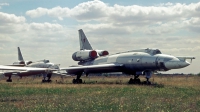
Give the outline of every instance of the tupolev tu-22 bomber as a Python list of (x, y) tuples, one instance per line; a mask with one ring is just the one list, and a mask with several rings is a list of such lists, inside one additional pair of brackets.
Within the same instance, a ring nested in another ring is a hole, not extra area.
[(74, 65), (67, 68), (63, 68), (63, 70), (66, 70), (68, 74), (74, 74), (77, 76), (76, 79), (73, 79), (72, 83), (82, 83), (82, 79), (79, 78), (83, 75), (81, 74), (86, 74), (86, 76), (91, 73), (100, 73), (117, 72), (121, 72), (127, 74), (133, 75), (134, 77), (135, 78), (130, 78), (129, 82), (130, 84), (134, 84), (141, 83), (140, 79), (139, 78), (140, 75), (145, 75), (146, 79), (145, 83), (148, 84), (152, 84), (149, 80), (154, 72), (159, 71), (167, 71), (172, 69), (176, 69), (183, 68), (191, 64), (185, 60), (188, 59), (195, 59), (195, 57), (189, 56), (181, 56), (177, 57), (170, 55), (160, 53), (162, 52), (158, 49), (154, 49), (148, 48), (144, 49), (132, 50), (109, 55), (109, 52), (105, 50), (97, 50), (93, 49), (84, 33), (82, 29), (80, 29), (79, 31), (78, 29), (79, 35), (80, 47), (80, 51), (73, 53), (72, 58), (74, 61), (78, 61), (78, 65)]
[[(11, 76), (12, 77), (14, 75), (21, 77), (21, 78), (25, 76), (38, 75), (38, 74), (43, 75), (43, 79), (42, 82), (51, 82), (51, 78), (52, 74), (54, 74), (63, 75), (60, 73), (56, 73), (53, 71), (58, 71), (59, 67), (58, 64), (51, 63), (49, 60), (43, 60), (34, 62), (30, 61), (26, 61), (24, 60), (21, 52), (19, 46), (18, 48), (18, 62), (15, 62), (11, 65), (7, 65), (7, 66), (0, 65), (0, 70), (7, 70), (5, 71), (0, 73), (0, 78), (1, 80), (2, 76), (8, 77), (7, 82), (12, 82)], [(45, 79), (48, 78), (47, 80)]]

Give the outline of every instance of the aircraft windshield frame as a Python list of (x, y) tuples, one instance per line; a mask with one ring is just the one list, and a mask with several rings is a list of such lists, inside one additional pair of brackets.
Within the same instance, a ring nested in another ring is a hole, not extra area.
[(162, 54), (160, 50), (157, 49), (152, 51), (152, 55), (161, 54)]
[(155, 54), (162, 54), (161, 51), (157, 49)]

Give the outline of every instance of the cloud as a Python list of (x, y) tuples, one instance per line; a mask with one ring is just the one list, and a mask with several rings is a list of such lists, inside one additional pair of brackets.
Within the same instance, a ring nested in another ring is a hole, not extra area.
[(24, 29), (24, 26), (21, 26), (25, 24), (26, 20), (26, 18), (22, 16), (16, 16), (15, 14), (11, 14), (0, 12), (0, 25), (1, 23), (0, 28), (0, 33), (7, 33), (18, 32)]
[(40, 7), (36, 9), (27, 11), (26, 14), (27, 15), (31, 17), (32, 18), (37, 18), (42, 16), (47, 15), (51, 17), (55, 17), (59, 19), (60, 20), (64, 20), (61, 18), (66, 17), (70, 16), (69, 15), (69, 8), (61, 8), (60, 6), (56, 6), (58, 7), (55, 7), (51, 9), (44, 8)]
[(190, 17), (193, 16), (198, 17), (200, 9), (200, 2), (198, 3), (193, 3), (188, 5), (184, 4), (177, 3), (177, 4), (166, 3), (165, 5), (155, 6), (143, 6), (135, 5), (127, 6), (123, 6), (115, 4), (114, 6), (110, 6), (107, 4), (103, 2), (98, 0), (96, 0), (92, 1), (84, 2), (78, 5), (71, 9), (67, 7), (62, 8), (59, 6), (49, 9), (39, 7), (39, 8), (32, 10), (26, 12), (26, 14), (32, 17), (39, 17), (43, 15), (48, 15), (52, 17), (71, 17), (76, 18), (76, 19), (81, 21), (81, 20), (85, 21), (86, 20), (90, 21), (91, 20), (99, 20), (99, 18), (104, 18), (113, 20), (119, 22), (126, 20), (126, 22), (133, 22), (136, 20), (140, 20), (141, 22), (156, 21), (156, 22), (165, 20), (166, 21), (177, 19)]
[(0, 3), (0, 8), (1, 10), (2, 6), (9, 6), (9, 3)]
[(7, 35), (0, 34), (0, 43), (5, 43), (12, 42), (14, 40), (12, 38)]
[(31, 10), (26, 12), (26, 15), (30, 16), (31, 18), (35, 18), (40, 17), (47, 14), (48, 10), (49, 9), (45, 8), (40, 7), (34, 10)]
[(53, 24), (45, 22), (46, 23), (30, 23), (30, 28), (37, 31), (39, 30), (40, 31), (46, 30), (44, 31), (52, 31), (52, 32), (61, 30), (63, 27), (59, 24)]
[[(109, 31), (110, 29), (111, 33), (113, 29), (118, 29), (118, 27), (122, 27), (128, 31), (127, 29), (134, 29), (135, 32), (139, 25), (141, 27), (138, 29), (145, 29), (145, 31), (139, 31), (141, 32), (150, 35), (158, 35), (168, 33), (180, 28), (184, 28), (188, 26), (189, 25), (184, 23), (189, 22), (190, 26), (188, 29), (196, 32), (199, 30), (199, 26), (192, 26), (192, 20), (194, 23), (194, 18), (199, 19), (200, 11), (200, 2), (196, 3), (186, 4), (182, 4), (178, 3), (174, 4), (168, 2), (168, 3), (152, 6), (144, 6), (136, 5), (124, 6), (116, 4), (112, 6), (99, 0), (95, 0), (93, 1), (83, 2), (72, 8), (64, 7), (63, 8), (59, 6), (55, 7), (51, 9), (43, 8), (40, 7), (26, 12), (27, 15), (31, 17), (40, 17), (45, 15), (51, 17), (58, 18), (58, 20), (62, 20), (65, 18), (73, 18), (77, 20), (79, 22), (91, 22), (96, 21), (96, 24), (90, 24), (90, 27), (96, 27), (95, 29), (97, 29), (101, 30), (103, 28), (107, 28), (105, 27), (111, 25), (111, 28), (104, 31)], [(99, 26), (98, 29), (96, 26)]]
[(93, 33), (94, 34), (102, 34), (103, 31), (103, 35), (111, 35), (115, 34), (113, 35), (124, 34), (130, 34), (132, 31), (128, 28), (117, 27), (112, 24), (94, 24), (96, 25), (92, 24), (83, 24), (85, 25), (80, 25), (77, 27), (84, 29), (89, 32)]
[(2, 25), (3, 24), (14, 23), (18, 24), (19, 23), (23, 23), (27, 20), (22, 16), (17, 16), (13, 14), (9, 14), (1, 12), (0, 13), (0, 24)]
[(102, 2), (98, 0), (93, 0), (95, 1), (90, 1), (82, 3), (76, 6), (70, 10), (70, 16), (73, 18), (75, 18), (80, 21), (86, 21), (95, 20), (99, 20), (107, 16), (108, 16), (109, 12), (109, 8), (108, 5), (103, 2)]
[(186, 28), (192, 31), (199, 33), (200, 29), (200, 18), (196, 17), (193, 17), (187, 20), (184, 20), (183, 22), (185, 26), (183, 27)]

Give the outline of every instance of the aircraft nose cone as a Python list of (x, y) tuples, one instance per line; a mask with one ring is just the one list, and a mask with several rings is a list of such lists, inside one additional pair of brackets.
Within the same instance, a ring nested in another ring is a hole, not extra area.
[(182, 62), (181, 60), (179, 63), (180, 68), (182, 68), (190, 65), (190, 63), (186, 61)]
[(190, 65), (191, 64), (186, 61), (180, 61), (176, 60), (178, 61), (169, 61), (165, 63), (166, 68), (171, 69), (176, 69), (185, 67)]

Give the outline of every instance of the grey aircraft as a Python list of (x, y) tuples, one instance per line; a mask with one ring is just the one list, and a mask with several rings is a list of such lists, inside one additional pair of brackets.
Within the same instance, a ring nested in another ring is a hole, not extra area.
[[(53, 73), (53, 71), (55, 71), (59, 70), (59, 65), (57, 64), (52, 63), (48, 60), (43, 60), (34, 62), (30, 61), (24, 61), (22, 54), (19, 47), (18, 48), (18, 62), (15, 62), (11, 65), (4, 66), (0, 66), (0, 70), (10, 70), (8, 71), (0, 73), (6, 77), (8, 77), (7, 82), (12, 82), (12, 78), (11, 80), (12, 75), (16, 75), (20, 77), (35, 75), (41, 74), (43, 77), (42, 83), (43, 82), (51, 82), (51, 77)], [(62, 74), (57, 73), (57, 74), (62, 75)], [(48, 69), (43, 69), (43, 68), (47, 68)], [(48, 78), (46, 81), (46, 77)], [(18, 67), (19, 66), (21, 67)]]
[(146, 79), (145, 83), (150, 84), (149, 80), (154, 72), (159, 71), (167, 71), (172, 69), (176, 69), (183, 68), (191, 64), (185, 60), (188, 59), (195, 59), (195, 57), (189, 56), (183, 56), (177, 57), (170, 55), (160, 53), (162, 52), (158, 49), (154, 49), (148, 48), (144, 49), (132, 50), (109, 55), (108, 51), (104, 50), (97, 50), (93, 49), (82, 29), (80, 29), (79, 31), (78, 29), (79, 35), (80, 47), (80, 51), (73, 53), (72, 58), (74, 61), (78, 61), (78, 65), (74, 65), (67, 68), (62, 68), (62, 69), (67, 71), (68, 74), (74, 74), (77, 76), (76, 79), (73, 79), (72, 83), (82, 83), (82, 79), (79, 78), (83, 75), (81, 74), (86, 74), (86, 76), (91, 73), (100, 73), (117, 72), (121, 72), (127, 74), (133, 75), (134, 77), (135, 78), (130, 78), (129, 83), (141, 83), (140, 79), (139, 78), (140, 75), (145, 75)]

